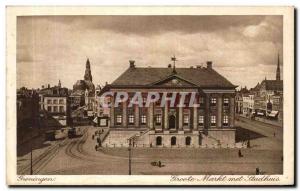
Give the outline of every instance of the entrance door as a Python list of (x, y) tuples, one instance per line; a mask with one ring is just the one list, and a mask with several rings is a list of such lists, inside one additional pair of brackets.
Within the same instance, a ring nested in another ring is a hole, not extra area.
[(169, 118), (169, 129), (175, 129), (176, 127), (176, 119), (174, 115), (170, 115)]

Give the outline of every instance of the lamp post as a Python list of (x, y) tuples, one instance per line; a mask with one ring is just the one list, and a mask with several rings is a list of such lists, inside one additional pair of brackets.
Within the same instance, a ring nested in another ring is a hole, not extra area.
[[(33, 162), (32, 149), (32, 140), (30, 142), (30, 151), (31, 149), (30, 154), (30, 175), (33, 175), (33, 167), (32, 160)], [(31, 126), (30, 129), (30, 134), (32, 139), (32, 135), (33, 135), (32, 132), (33, 128)]]
[(131, 149), (132, 139), (129, 139), (129, 145), (128, 149), (129, 153), (129, 175), (131, 175), (131, 156), (132, 158), (131, 153)]

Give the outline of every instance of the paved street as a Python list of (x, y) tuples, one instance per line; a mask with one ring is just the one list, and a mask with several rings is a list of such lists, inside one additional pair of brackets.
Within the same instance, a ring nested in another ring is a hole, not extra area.
[[(246, 119), (241, 118), (235, 124), (240, 127), (237, 131), (237, 141), (243, 141), (250, 140), (250, 144), (251, 148), (241, 150), (243, 157), (239, 158), (237, 149), (198, 149), (188, 148), (184, 149), (172, 148), (134, 148), (132, 152), (132, 174), (229, 174), (255, 174), (255, 168), (259, 167), (263, 174), (282, 174), (282, 127), (277, 127)], [(55, 142), (38, 150), (34, 150), (34, 163), (33, 170), (34, 174), (107, 174), (124, 175), (128, 174), (128, 148), (105, 148), (95, 151), (96, 140), (92, 140), (92, 136), (98, 128), (92, 127), (82, 127), (83, 135), (79, 137)], [(18, 164), (18, 174), (28, 174), (30, 153), (18, 157), (18, 161), (22, 159), (22, 165)], [(162, 163), (162, 167), (152, 166), (150, 162), (159, 161), (159, 159)]]

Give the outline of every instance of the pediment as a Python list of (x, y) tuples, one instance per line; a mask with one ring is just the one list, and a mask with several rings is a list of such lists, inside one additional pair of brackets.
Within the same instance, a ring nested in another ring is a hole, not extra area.
[(163, 86), (180, 87), (186, 87), (197, 86), (191, 82), (188, 82), (190, 81), (184, 79), (179, 76), (175, 75), (171, 75), (173, 76), (170, 76), (166, 78), (156, 82), (151, 85)]

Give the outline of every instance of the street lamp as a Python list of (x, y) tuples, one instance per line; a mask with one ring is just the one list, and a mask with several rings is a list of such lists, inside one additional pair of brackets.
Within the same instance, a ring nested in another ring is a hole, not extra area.
[(129, 153), (129, 175), (131, 175), (131, 156), (132, 158), (131, 154), (131, 150), (132, 140), (130, 137), (129, 141), (129, 145), (128, 149)]
[[(30, 175), (33, 175), (33, 167), (32, 160), (33, 162), (32, 149), (33, 151), (32, 146), (32, 140), (31, 140), (30, 143), (30, 151), (31, 149), (30, 156)], [(32, 138), (33, 132), (32, 134), (33, 128), (32, 127), (28, 127), (30, 128), (30, 133), (31, 139), (33, 139)]]

